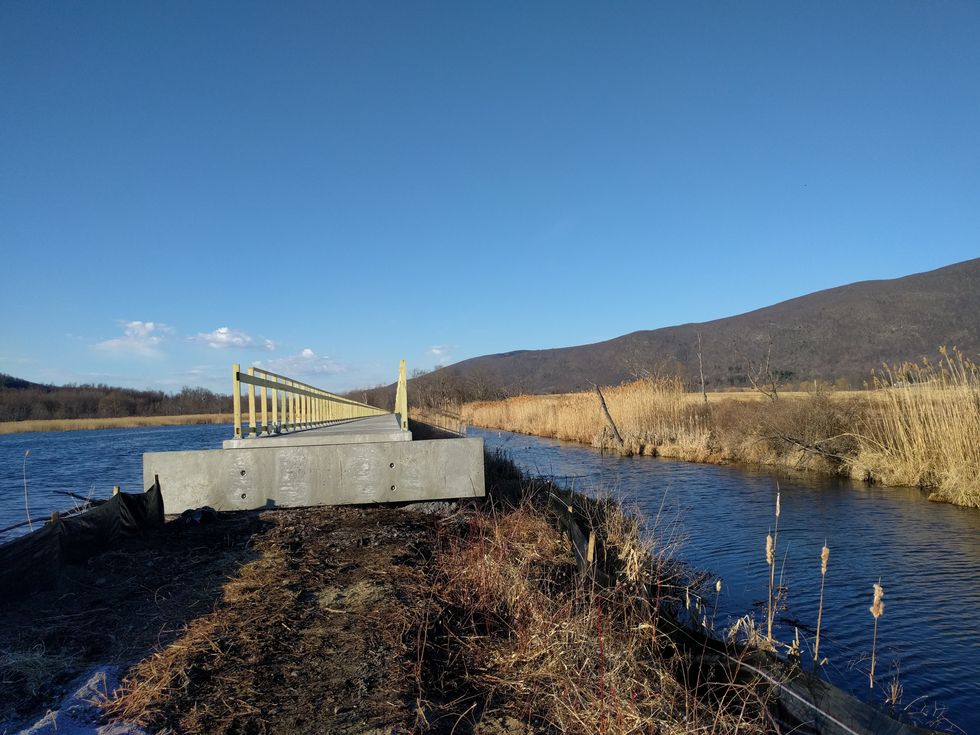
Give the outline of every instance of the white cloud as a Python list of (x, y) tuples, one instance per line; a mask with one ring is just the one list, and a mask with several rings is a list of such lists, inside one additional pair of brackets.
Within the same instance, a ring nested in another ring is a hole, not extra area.
[(450, 348), (446, 346), (438, 345), (430, 348), (429, 353), (436, 358), (438, 365), (446, 365), (452, 362), (452, 358), (450, 354)]
[(102, 341), (95, 344), (98, 349), (116, 354), (152, 358), (160, 357), (162, 353), (158, 348), (165, 334), (169, 334), (173, 330), (162, 323), (137, 321), (122, 322), (123, 328), (123, 335), (119, 337)]
[(263, 338), (259, 340), (254, 339), (248, 333), (222, 326), (209, 333), (198, 333), (187, 340), (204, 342), (214, 349), (241, 348), (253, 348), (274, 351), (277, 345), (271, 340)]
[(289, 377), (334, 375), (347, 372), (348, 367), (327, 356), (319, 356), (310, 348), (304, 348), (299, 354), (270, 360), (257, 361), (253, 364), (257, 367)]

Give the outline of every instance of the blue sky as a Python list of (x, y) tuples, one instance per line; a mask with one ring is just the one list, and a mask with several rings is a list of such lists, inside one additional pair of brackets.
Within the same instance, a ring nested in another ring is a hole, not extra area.
[(666, 3), (350, 2), (337, 3), (59, 2), (0, 0), (0, 246), (6, 290), (0, 326), (0, 371), (45, 382), (97, 382), (172, 390), (192, 384), (228, 391), (230, 364), (258, 362), (336, 390), (394, 380), (400, 358), (421, 369), (486, 353), (587, 343), (638, 330), (731, 315), (830, 286), (919, 272), (980, 255), (980, 4), (973, 2)]

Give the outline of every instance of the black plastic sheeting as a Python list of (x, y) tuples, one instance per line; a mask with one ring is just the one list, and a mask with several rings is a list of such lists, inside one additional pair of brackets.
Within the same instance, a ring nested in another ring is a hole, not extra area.
[(56, 514), (41, 528), (0, 546), (0, 602), (23, 598), (41, 589), (55, 585), (61, 568), (69, 564), (80, 564), (106, 549), (119, 539), (139, 535), (147, 529), (164, 525), (164, 504), (158, 480), (143, 494), (118, 493), (111, 498), (75, 515), (63, 517)]

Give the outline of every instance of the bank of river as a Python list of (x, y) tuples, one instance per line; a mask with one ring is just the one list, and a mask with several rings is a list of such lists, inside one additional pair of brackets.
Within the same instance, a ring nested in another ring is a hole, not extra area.
[(789, 643), (797, 625), (807, 660), (816, 620), (820, 580), (820, 551), (825, 540), (831, 551), (826, 584), (820, 653), (830, 659), (824, 669), (829, 679), (863, 699), (884, 700), (884, 686), (869, 695), (868, 676), (873, 620), (868, 610), (872, 599), (872, 584), (881, 578), (887, 608), (879, 623), (876, 681), (886, 686), (897, 673), (903, 690), (902, 705), (933, 718), (944, 713), (950, 722), (937, 723), (941, 729), (980, 732), (980, 625), (980, 511), (929, 502), (922, 491), (909, 488), (881, 488), (832, 477), (769, 474), (737, 467), (697, 464), (658, 458), (605, 455), (583, 445), (493, 430), (471, 429), (470, 435), (483, 437), (489, 449), (501, 448), (527, 472), (549, 476), (582, 492), (606, 492), (643, 513), (672, 544), (673, 555), (724, 579), (718, 605), (718, 629), (747, 612), (763, 620), (768, 576), (764, 540), (773, 523), (777, 479), (782, 491), (777, 557), (787, 591), (787, 606), (777, 617), (779, 638)]
[[(821, 653), (830, 660), (824, 671), (831, 680), (866, 699), (871, 635), (871, 584), (881, 578), (887, 607), (879, 625), (878, 681), (888, 682), (898, 665), (905, 706), (932, 713), (945, 706), (947, 717), (965, 732), (980, 732), (980, 625), (980, 511), (928, 502), (921, 490), (871, 487), (837, 478), (778, 475), (782, 493), (778, 556), (788, 591), (788, 606), (778, 618), (780, 639), (792, 639), (794, 623), (799, 624), (805, 655), (816, 619), (820, 549), (826, 539), (831, 552), (825, 597)], [(656, 458), (602, 455), (586, 446), (516, 434), (473, 429), (470, 434), (483, 437), (489, 449), (502, 448), (528, 472), (553, 476), (580, 491), (607, 490), (657, 521), (661, 532), (674, 539), (674, 555), (724, 578), (719, 602), (718, 625), (746, 612), (762, 614), (757, 605), (767, 597), (765, 537), (772, 523), (777, 475), (734, 467), (687, 463)], [(22, 470), (25, 451), (30, 450), (27, 471), (32, 514), (41, 519), (72, 504), (59, 490), (106, 498), (116, 484), (133, 493), (142, 487), (142, 453), (148, 451), (218, 448), (231, 432), (229, 425), (200, 425), (0, 436), (0, 527), (24, 519)]]

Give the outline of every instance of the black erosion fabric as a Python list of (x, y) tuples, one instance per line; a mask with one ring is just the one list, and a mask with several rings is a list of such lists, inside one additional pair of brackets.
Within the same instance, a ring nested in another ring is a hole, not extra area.
[(0, 604), (27, 596), (37, 590), (55, 584), (61, 567), (68, 564), (79, 564), (106, 549), (118, 539), (137, 535), (145, 529), (162, 525), (164, 521), (164, 508), (159, 484), (156, 483), (143, 494), (118, 493), (110, 499), (76, 515), (63, 518), (56, 515), (41, 528), (0, 546)]

